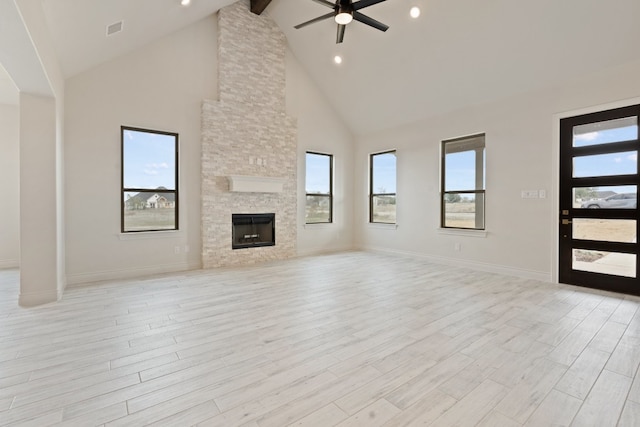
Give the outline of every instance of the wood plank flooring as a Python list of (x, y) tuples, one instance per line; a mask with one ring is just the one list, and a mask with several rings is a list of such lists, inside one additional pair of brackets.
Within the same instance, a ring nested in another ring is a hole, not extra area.
[(0, 426), (142, 426), (380, 426), (636, 426), (640, 425), (640, 298), (436, 265), (418, 259), (362, 252), (347, 252), (247, 267), (206, 270), (139, 279), (96, 283), (68, 288), (61, 302), (31, 309), (17, 308), (18, 271), (0, 270)]

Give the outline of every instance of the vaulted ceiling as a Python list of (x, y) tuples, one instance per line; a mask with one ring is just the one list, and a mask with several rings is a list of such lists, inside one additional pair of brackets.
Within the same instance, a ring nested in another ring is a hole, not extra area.
[[(579, 76), (640, 59), (638, 44), (640, 37), (640, 0), (625, 0), (389, 0), (366, 9), (366, 14), (391, 27), (384, 33), (355, 21), (347, 26), (344, 43), (335, 45), (336, 24), (330, 19), (296, 30), (295, 25), (329, 12), (328, 8), (311, 0), (272, 0), (263, 13), (273, 18), (285, 34), (293, 53), (355, 134), (364, 134), (394, 127), (430, 116), (550, 86), (560, 85)], [(69, 77), (139, 47), (214, 13), (235, 0), (192, 0), (190, 7), (181, 7), (178, 0), (43, 0), (48, 23), (64, 74)], [(105, 37), (106, 26), (123, 20), (123, 31), (115, 37)], [(423, 12), (418, 19), (409, 18), (409, 8), (415, 5), (420, 6)], [(338, 66), (332, 60), (337, 53), (343, 57), (343, 63)]]

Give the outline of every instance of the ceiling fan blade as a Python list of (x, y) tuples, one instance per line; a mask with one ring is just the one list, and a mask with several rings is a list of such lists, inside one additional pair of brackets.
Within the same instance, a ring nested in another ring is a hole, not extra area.
[[(359, 12), (354, 12), (353, 17), (356, 20), (360, 22), (375, 28), (384, 32), (390, 28), (386, 25)], [(364, 1), (366, 0), (361, 0)]]
[(311, 0), (313, 1), (320, 4), (324, 5), (333, 9), (335, 6), (335, 4), (325, 0)]
[(337, 33), (336, 44), (342, 43), (343, 42), (346, 26), (347, 25), (344, 25), (338, 24), (337, 29)]
[(335, 15), (334, 11), (308, 21), (294, 26), (295, 29), (299, 29), (311, 24), (333, 17)]
[[(361, 0), (356, 2), (352, 5), (354, 11), (370, 6), (380, 3), (387, 0)], [(313, 1), (317, 1), (319, 0), (315, 0)]]

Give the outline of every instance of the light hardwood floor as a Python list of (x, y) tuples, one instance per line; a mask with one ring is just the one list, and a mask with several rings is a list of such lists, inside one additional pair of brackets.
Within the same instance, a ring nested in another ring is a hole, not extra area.
[(640, 426), (640, 302), (638, 298), (449, 267), (410, 258), (351, 251), (242, 268), (207, 270), (140, 279), (107, 282), (68, 288), (61, 302), (30, 309), (17, 308), (18, 271), (0, 270), (0, 425), (137, 426), (151, 424), (166, 426), (402, 426), (406, 425), (463, 426)]

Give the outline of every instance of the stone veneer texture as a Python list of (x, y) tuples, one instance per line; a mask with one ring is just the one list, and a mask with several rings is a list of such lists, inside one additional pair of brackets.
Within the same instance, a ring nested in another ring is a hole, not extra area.
[[(285, 114), (285, 63), (286, 37), (269, 17), (250, 13), (248, 0), (242, 0), (220, 10), (218, 16), (219, 101), (204, 100), (202, 108), (202, 259), (204, 268), (250, 264), (296, 256), (297, 224), (297, 126), (294, 119)], [(268, 213), (275, 213), (276, 246), (232, 250), (232, 213)], [(228, 178), (231, 174), (259, 177), (276, 177), (285, 179), (282, 193), (250, 193), (230, 192)]]

